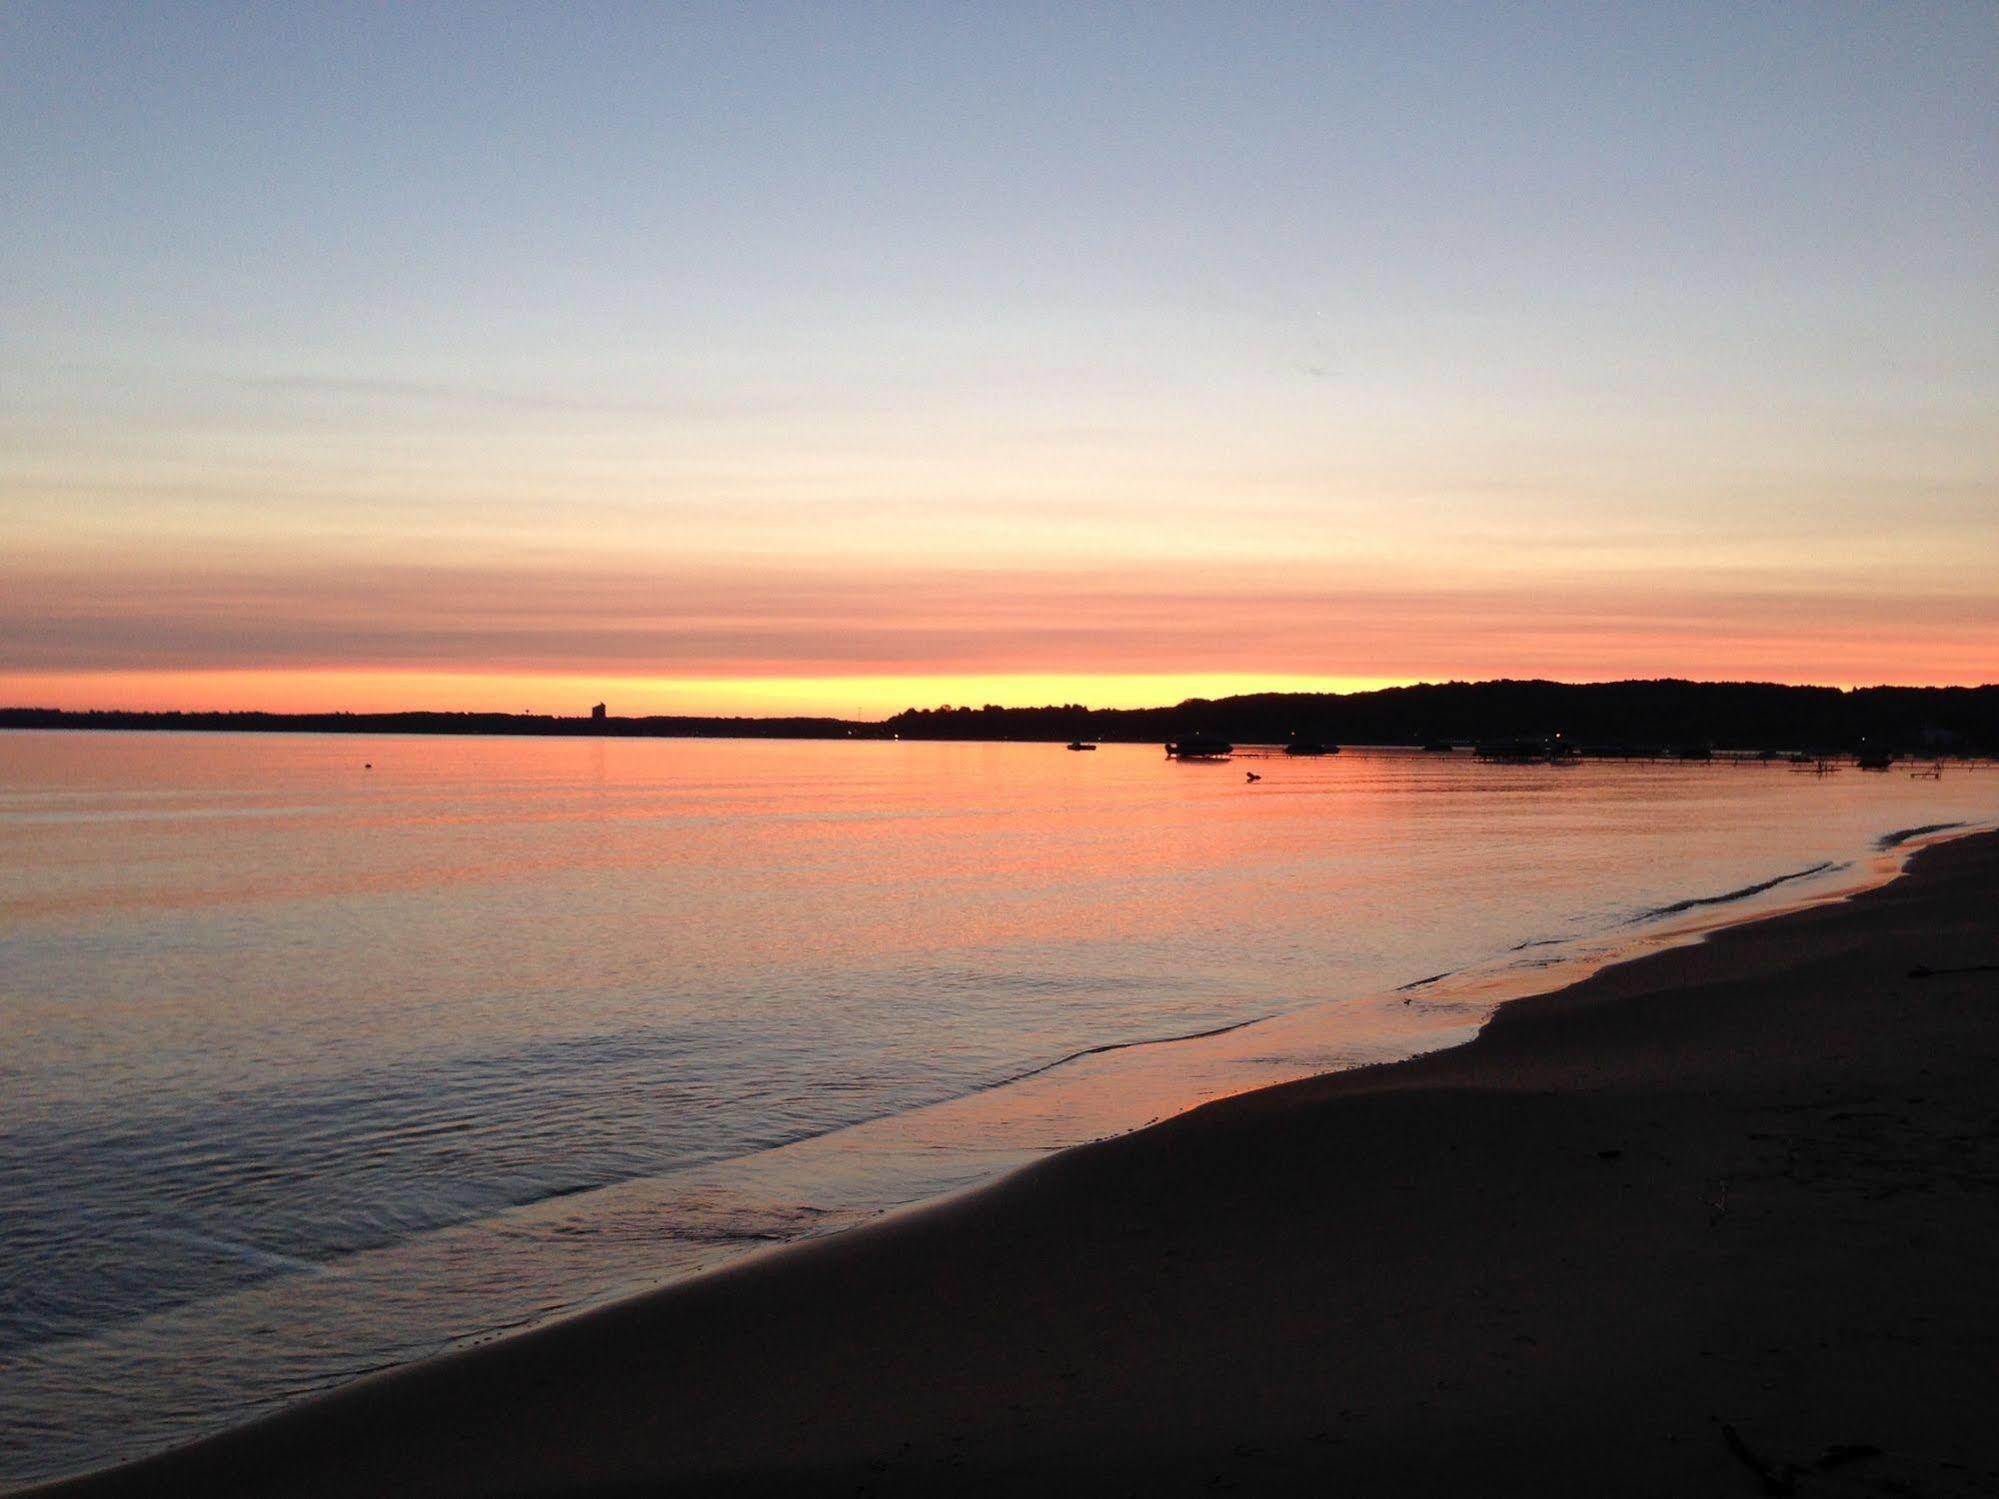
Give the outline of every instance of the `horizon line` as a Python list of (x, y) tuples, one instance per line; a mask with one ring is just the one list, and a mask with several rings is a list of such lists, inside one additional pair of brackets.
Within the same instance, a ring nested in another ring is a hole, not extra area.
[[(1166, 712), (1196, 704), (1219, 704), (1269, 698), (1355, 699), (1423, 689), (1534, 686), (1582, 689), (1633, 686), (1747, 687), (1789, 692), (1831, 692), (1846, 696), (1875, 692), (1921, 693), (1994, 690), (1999, 682), (1935, 683), (1916, 685), (1889, 683), (1801, 683), (1749, 678), (1701, 678), (1664, 676), (1611, 678), (1574, 681), (1548, 677), (1514, 677), (1429, 679), (1346, 690), (1271, 689), (1209, 697), (1194, 695), (1170, 702), (1124, 707), (1069, 702), (909, 705), (878, 719), (815, 713), (681, 713), (605, 714), (602, 722), (627, 723), (691, 721), (750, 723), (819, 722), (878, 728), (908, 714), (1077, 712), (1128, 715)], [(319, 719), (330, 718), (373, 719), (420, 717), (588, 723), (596, 717), (589, 709), (573, 714), (491, 709), (429, 708), (280, 710), (255, 708), (68, 708), (22, 703), (0, 705), (0, 716), (28, 714), (73, 717)]]

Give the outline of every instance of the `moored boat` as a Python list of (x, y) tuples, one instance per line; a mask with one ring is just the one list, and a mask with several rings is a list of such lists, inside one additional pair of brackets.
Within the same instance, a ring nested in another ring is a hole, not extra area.
[(1193, 736), (1176, 741), (1168, 741), (1165, 746), (1165, 752), (1168, 757), (1183, 760), (1224, 760), (1233, 754), (1234, 746), (1229, 742), (1211, 737)]

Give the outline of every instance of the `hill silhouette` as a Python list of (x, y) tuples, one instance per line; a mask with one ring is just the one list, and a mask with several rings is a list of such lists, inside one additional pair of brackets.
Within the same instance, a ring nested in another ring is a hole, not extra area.
[(1877, 687), (1852, 690), (1760, 683), (1710, 683), (1667, 679), (1584, 684), (1532, 680), (1429, 684), (1344, 694), (1263, 693), (1212, 700), (1191, 699), (1169, 708), (1109, 710), (1080, 707), (910, 710), (883, 725), (904, 738), (1160, 740), (1203, 733), (1246, 743), (1282, 743), (1298, 737), (1337, 743), (1419, 744), (1558, 734), (1578, 745), (1635, 752), (1695, 744), (1725, 749), (1851, 749), (1863, 743), (1900, 749), (1989, 750), (1999, 746), (1999, 686), (1932, 688)]

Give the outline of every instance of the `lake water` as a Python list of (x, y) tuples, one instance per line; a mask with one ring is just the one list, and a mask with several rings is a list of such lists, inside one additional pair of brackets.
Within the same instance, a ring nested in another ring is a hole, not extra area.
[(367, 1372), (505, 1331), (984, 1179), (1045, 1152), (1258, 1084), (1417, 1052), (1464, 1038), (1498, 997), (1541, 987), (1696, 921), (1832, 892), (1880, 875), (1894, 832), (1999, 818), (1999, 771), (1949, 767), (1940, 780), (1714, 763), (1506, 767), (1400, 749), (1178, 765), (1151, 747), (736, 741), (0, 733), (0, 1484), (73, 1470), (183, 1439)]

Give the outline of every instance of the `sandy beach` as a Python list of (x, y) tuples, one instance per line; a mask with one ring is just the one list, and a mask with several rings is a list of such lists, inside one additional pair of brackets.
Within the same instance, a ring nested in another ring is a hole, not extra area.
[(1999, 1493), (1999, 837), (1982, 836), (1920, 852), (1902, 879), (1852, 900), (1741, 926), (1504, 1008), (1472, 1044), (1407, 1063), (1311, 1080), (1219, 1102), (1137, 1133), (1065, 1153), (983, 1190), (521, 1336), (377, 1378), (177, 1452), (37, 1492), (82, 1496), (145, 1494), (977, 1493), (1952, 1494)]

